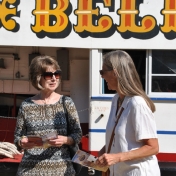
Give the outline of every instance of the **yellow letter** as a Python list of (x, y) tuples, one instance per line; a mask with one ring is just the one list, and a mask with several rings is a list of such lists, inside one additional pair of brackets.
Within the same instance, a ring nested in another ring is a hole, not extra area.
[(9, 4), (12, 4), (16, 2), (16, 0), (3, 0), (0, 4), (0, 20), (5, 29), (9, 30), (9, 31), (14, 29), (15, 28), (17, 24), (15, 20), (12, 19), (6, 20), (7, 15), (15, 15), (13, 16), (17, 15), (17, 8), (7, 8), (6, 5), (7, 1)]
[(138, 13), (139, 15), (139, 11), (137, 10), (136, 9), (136, 0), (121, 0), (121, 9), (119, 9), (117, 13), (120, 15), (120, 19), (121, 23), (120, 24), (118, 28), (117, 26), (118, 31), (122, 33), (128, 31), (136, 33), (143, 33), (150, 32), (156, 25), (156, 21), (154, 17), (150, 16), (145, 16), (142, 20), (140, 25), (136, 25), (135, 22), (135, 18)]
[[(93, 20), (93, 15), (98, 16), (99, 14), (99, 10), (98, 8), (94, 9), (92, 7), (92, 1), (94, 0), (79, 0), (78, 4), (78, 8), (79, 9), (75, 10), (75, 13), (78, 17), (78, 21), (77, 25), (74, 26), (75, 31), (78, 33), (84, 32), (85, 31), (93, 33), (97, 33), (104, 32), (108, 30), (112, 27), (112, 19), (108, 16), (103, 16), (98, 19), (96, 24), (92, 24)], [(105, 5), (110, 6), (110, 0), (106, 0), (106, 1)]]
[[(36, 8), (33, 12), (33, 13), (36, 17), (35, 24), (36, 25), (32, 26), (32, 30), (37, 33), (42, 31), (49, 32), (61, 32), (67, 27), (68, 23), (68, 18), (66, 14), (63, 12), (68, 8), (69, 2), (69, 0), (57, 0), (57, 7), (50, 9), (50, 0), (36, 0)], [(55, 18), (55, 22), (51, 21), (50, 22), (52, 16), (53, 17)], [(51, 22), (55, 23), (53, 24), (51, 24)]]
[(172, 31), (176, 32), (176, 0), (169, 0), (165, 1), (165, 9), (163, 9), (161, 13), (164, 15), (164, 24), (161, 28), (161, 31), (164, 33), (168, 33)]

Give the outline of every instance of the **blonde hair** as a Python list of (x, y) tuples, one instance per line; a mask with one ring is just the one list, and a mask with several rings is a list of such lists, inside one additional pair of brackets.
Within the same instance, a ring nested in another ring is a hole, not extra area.
[(33, 59), (30, 65), (29, 70), (29, 77), (32, 84), (37, 90), (41, 90), (45, 89), (41, 86), (40, 82), (42, 73), (43, 74), (47, 69), (49, 65), (50, 66), (54, 68), (56, 70), (61, 70), (59, 65), (58, 64), (56, 60), (49, 56), (43, 55), (45, 56), (38, 56)]
[(117, 88), (121, 94), (125, 95), (126, 96), (133, 96), (137, 95), (143, 97), (147, 104), (153, 113), (155, 110), (155, 106), (154, 104), (146, 94), (143, 89), (139, 76), (137, 72), (134, 64), (132, 59), (129, 55), (129, 54), (125, 52), (120, 50), (115, 50), (117, 51), (112, 51), (108, 53), (103, 56), (103, 64), (107, 66), (108, 69), (113, 69), (117, 77)]

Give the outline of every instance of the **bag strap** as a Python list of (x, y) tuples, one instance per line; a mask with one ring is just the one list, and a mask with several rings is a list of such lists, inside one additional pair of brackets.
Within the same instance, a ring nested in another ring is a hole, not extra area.
[[(71, 134), (70, 133), (69, 126), (68, 116), (68, 113), (67, 109), (65, 105), (65, 97), (67, 97), (63, 95), (62, 98), (63, 106), (64, 110), (67, 123), (67, 135)], [(79, 148), (79, 147), (76, 143), (75, 148), (76, 146), (78, 150)], [(74, 152), (74, 154), (75, 154), (75, 153)], [(81, 168), (81, 167), (80, 166), (80, 168)]]
[(124, 109), (123, 107), (122, 107), (116, 121), (111, 135), (110, 141), (108, 147), (107, 153), (109, 153), (111, 149), (112, 143), (114, 138), (115, 132), (114, 134), (115, 130), (115, 129), (117, 125), (121, 115)]
[(68, 118), (68, 114), (67, 109), (65, 105), (65, 96), (63, 94), (62, 98), (63, 106), (64, 110), (67, 123), (67, 130), (69, 135), (69, 128), (68, 123), (69, 125)]

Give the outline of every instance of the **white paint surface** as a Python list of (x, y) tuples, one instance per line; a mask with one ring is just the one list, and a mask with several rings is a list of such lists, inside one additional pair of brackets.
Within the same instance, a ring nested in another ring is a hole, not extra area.
[(71, 80), (70, 87), (70, 95), (74, 102), (76, 106), (80, 120), (81, 123), (88, 123), (89, 115), (89, 75), (89, 63), (88, 59), (86, 60), (73, 60), (71, 61), (70, 80)]
[[(176, 102), (169, 101), (167, 102), (155, 102), (156, 107), (156, 111), (154, 114), (156, 119), (157, 131), (176, 131), (175, 125), (176, 115)], [(90, 116), (89, 123), (90, 130), (97, 130), (101, 129), (105, 130), (106, 128), (107, 121), (109, 117), (110, 108), (111, 104), (111, 101), (104, 101), (98, 100), (100, 101), (91, 101), (91, 112)], [(172, 134), (158, 134), (159, 146), (159, 152), (162, 153), (176, 153), (176, 135)], [(90, 140), (90, 142), (89, 147), (91, 151), (99, 151), (104, 144), (105, 146), (105, 133), (97, 132), (89, 132)], [(100, 116), (102, 114), (104, 115), (101, 119)]]
[[(35, 17), (32, 12), (35, 8), (35, 1), (20, 1), (17, 11), (21, 11), (20, 17), (13, 17), (20, 26), (19, 32), (13, 32), (6, 30), (2, 27), (0, 30), (0, 38), (1, 40), (0, 45), (26, 46), (53, 46), (62, 47), (85, 48), (93, 48), (91, 49), (97, 48), (101, 49), (102, 48), (107, 48), (142, 49), (175, 49), (176, 40), (170, 40), (166, 39), (164, 35), (161, 31), (154, 37), (150, 39), (143, 39), (133, 38), (126, 39), (121, 37), (120, 33), (116, 30), (112, 36), (108, 37), (100, 38), (90, 37), (82, 38), (75, 32), (73, 27), (71, 33), (67, 37), (54, 39), (54, 38), (45, 37), (40, 40), (36, 35), (31, 29), (31, 25), (34, 25), (35, 21)], [(164, 0), (155, 1), (151, 0), (147, 0), (140, 4), (139, 11), (139, 17), (144, 18), (145, 15), (150, 15), (156, 18), (158, 26), (163, 25), (164, 21), (164, 18), (160, 11), (164, 8)], [(104, 6), (103, 3), (96, 3), (96, 7), (100, 9), (100, 14), (109, 16), (113, 19), (113, 24), (120, 25), (120, 18), (116, 11), (121, 7), (119, 1), (115, 1), (115, 8), (113, 12), (109, 12), (109, 9)], [(72, 8), (73, 6), (72, 12), (69, 17), (68, 17), (72, 24), (72, 27), (77, 24), (77, 17), (74, 13), (74, 11), (77, 7), (78, 1), (72, 1), (71, 2)]]

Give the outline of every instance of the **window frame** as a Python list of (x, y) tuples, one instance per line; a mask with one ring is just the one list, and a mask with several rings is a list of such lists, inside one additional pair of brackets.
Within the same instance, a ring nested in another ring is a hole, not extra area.
[[(145, 91), (146, 93), (151, 99), (162, 100), (168, 99), (171, 100), (173, 99), (174, 101), (176, 98), (176, 91), (175, 93), (167, 92), (152, 92), (152, 76), (176, 76), (176, 75), (172, 74), (152, 74), (152, 50), (146, 50), (146, 65), (145, 82)], [(103, 93), (103, 80), (100, 75), (100, 79), (99, 84), (100, 82), (99, 89), (99, 95), (104, 96), (112, 96), (115, 94), (109, 94)], [(100, 66), (102, 63), (102, 50), (99, 50), (100, 54)]]
[(175, 93), (167, 92), (152, 92), (152, 76), (175, 76), (176, 78), (176, 74), (152, 74), (152, 50), (147, 50), (146, 65), (146, 92), (149, 97), (156, 98), (164, 98), (175, 99), (176, 97), (176, 91)]

